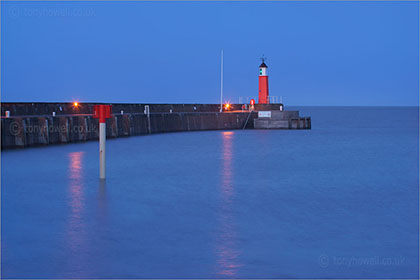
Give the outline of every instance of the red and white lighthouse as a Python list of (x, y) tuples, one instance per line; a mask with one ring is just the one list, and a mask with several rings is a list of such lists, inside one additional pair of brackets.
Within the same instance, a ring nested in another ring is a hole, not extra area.
[(268, 77), (267, 68), (268, 68), (264, 61), (266, 59), (263, 57), (261, 58), (262, 62), (259, 68), (259, 98), (258, 103), (261, 104), (269, 104), (269, 98), (268, 81)]

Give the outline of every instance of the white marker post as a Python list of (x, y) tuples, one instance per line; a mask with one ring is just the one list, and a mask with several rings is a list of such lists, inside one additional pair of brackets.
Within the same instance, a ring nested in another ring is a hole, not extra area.
[(94, 113), (93, 117), (99, 119), (99, 156), (100, 174), (99, 178), (101, 179), (105, 179), (106, 177), (106, 118), (110, 118), (111, 116), (111, 106), (109, 105), (95, 105), (94, 108)]
[(105, 179), (106, 172), (105, 168), (106, 164), (106, 124), (104, 121), (103, 123), (99, 123), (99, 151), (100, 171), (100, 179)]

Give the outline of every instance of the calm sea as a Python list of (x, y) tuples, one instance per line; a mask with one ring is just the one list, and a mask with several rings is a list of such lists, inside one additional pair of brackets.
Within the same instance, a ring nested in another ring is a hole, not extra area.
[(2, 278), (349, 278), (419, 278), (419, 111), (417, 107), (300, 107), (301, 115), (312, 116), (312, 130), (250, 130), (174, 133), (107, 140), (107, 179), (104, 185), (98, 181), (98, 143), (94, 142), (1, 152), (1, 260)]

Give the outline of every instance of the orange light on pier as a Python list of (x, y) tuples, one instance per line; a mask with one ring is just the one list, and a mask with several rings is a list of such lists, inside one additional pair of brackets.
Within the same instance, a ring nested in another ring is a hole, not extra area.
[(73, 102), (73, 105), (76, 109), (79, 105), (79, 103), (77, 102)]
[(226, 105), (225, 103), (225, 110), (229, 110), (231, 106), (228, 102)]

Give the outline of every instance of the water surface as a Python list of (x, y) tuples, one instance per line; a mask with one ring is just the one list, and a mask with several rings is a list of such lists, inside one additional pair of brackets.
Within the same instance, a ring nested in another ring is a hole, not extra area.
[(417, 278), (419, 269), (419, 215), (418, 108), (301, 107), (301, 115), (312, 115), (312, 130), (247, 130), (174, 133), (107, 140), (107, 181), (101, 184), (98, 178), (98, 142), (91, 142), (2, 152), (1, 220), (2, 224), (2, 278), (336, 278)]

